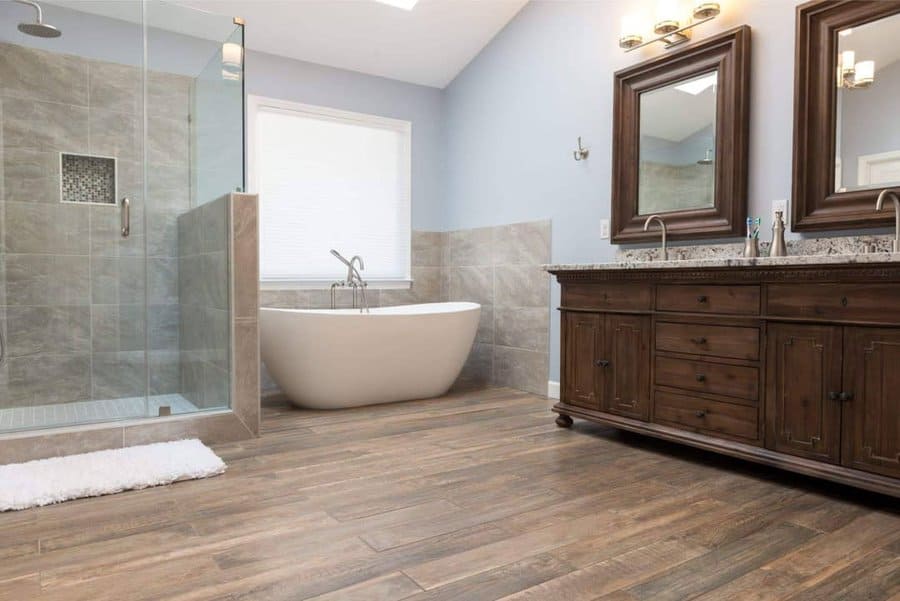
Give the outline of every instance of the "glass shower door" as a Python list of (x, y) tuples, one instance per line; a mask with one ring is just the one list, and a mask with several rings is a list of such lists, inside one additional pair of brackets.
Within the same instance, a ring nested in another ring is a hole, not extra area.
[(147, 416), (148, 365), (146, 315), (147, 270), (144, 215), (144, 88), (143, 5), (135, 2), (117, 2), (115, 18), (81, 11), (78, 2), (57, 2), (44, 6), (44, 20), (62, 33), (53, 39), (20, 33), (15, 24), (34, 20), (28, 6), (6, 2), (0, 8), (0, 119), (2, 166), (0, 170), (0, 238), (0, 280), (3, 356), (0, 366), (0, 432)]

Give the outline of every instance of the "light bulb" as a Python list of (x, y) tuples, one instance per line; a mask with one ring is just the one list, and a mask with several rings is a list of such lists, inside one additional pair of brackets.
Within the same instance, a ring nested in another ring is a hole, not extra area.
[(240, 44), (232, 42), (225, 42), (222, 47), (222, 58), (223, 66), (238, 69), (242, 66), (243, 50)]
[(855, 64), (854, 84), (857, 86), (864, 87), (872, 84), (874, 80), (875, 63), (871, 60), (865, 60)]
[(657, 6), (657, 15), (654, 27), (654, 32), (659, 35), (669, 34), (679, 28), (679, 21), (680, 13), (678, 0), (659, 0)]
[(621, 31), (619, 41), (619, 46), (623, 48), (629, 48), (642, 43), (643, 39), (640, 33), (640, 19), (635, 15), (624, 15), (621, 20)]

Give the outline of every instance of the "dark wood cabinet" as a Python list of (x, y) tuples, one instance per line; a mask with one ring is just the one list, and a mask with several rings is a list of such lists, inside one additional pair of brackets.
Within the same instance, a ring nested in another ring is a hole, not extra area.
[(566, 358), (565, 397), (578, 406), (600, 410), (646, 420), (649, 413), (649, 399), (650, 321), (648, 317), (578, 312), (565, 315)]
[(844, 336), (844, 387), (852, 397), (846, 397), (843, 401), (843, 462), (845, 466), (894, 477), (900, 478), (900, 329), (862, 328), (846, 328)]
[(596, 390), (603, 388), (603, 373), (597, 369), (596, 363), (602, 353), (603, 342), (602, 333), (602, 315), (590, 313), (570, 313), (565, 316), (565, 359), (564, 396), (571, 404), (594, 409), (600, 409), (600, 400)]
[(648, 316), (610, 314), (605, 316), (604, 330), (608, 363), (603, 367), (605, 388), (602, 393), (601, 408), (611, 413), (644, 420), (648, 419), (650, 403), (650, 358), (651, 320)]
[(841, 402), (838, 397), (842, 387), (841, 361), (842, 357), (841, 328), (836, 326), (773, 323), (768, 325), (767, 338), (768, 342), (766, 384), (767, 446), (775, 450), (835, 464), (840, 461), (841, 435)]
[(895, 496), (900, 493), (900, 263), (695, 268), (553, 269), (562, 286), (563, 344), (561, 398), (554, 408), (559, 426), (571, 426), (573, 416)]

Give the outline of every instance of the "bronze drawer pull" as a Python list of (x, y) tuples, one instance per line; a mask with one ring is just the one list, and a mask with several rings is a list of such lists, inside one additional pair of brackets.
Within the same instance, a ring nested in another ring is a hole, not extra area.
[(595, 365), (599, 367), (608, 367), (610, 363), (609, 360), (608, 360), (599, 359), (595, 361)]
[(699, 418), (702, 418), (706, 416), (706, 411), (704, 410), (699, 410), (695, 412), (695, 416)]
[(699, 345), (706, 344), (708, 340), (704, 337), (695, 337), (697, 338), (693, 338), (689, 339), (694, 343)]
[(706, 376), (703, 374), (696, 374), (695, 377), (697, 382), (703, 382), (706, 380)]
[(708, 301), (708, 297), (705, 295), (701, 295), (697, 297), (697, 302), (700, 303), (705, 303)]

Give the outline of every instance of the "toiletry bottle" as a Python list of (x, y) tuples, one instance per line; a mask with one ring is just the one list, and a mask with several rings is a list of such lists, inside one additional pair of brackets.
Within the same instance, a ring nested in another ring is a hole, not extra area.
[(769, 256), (772, 257), (782, 257), (787, 255), (784, 235), (785, 225), (782, 211), (776, 211), (773, 226), (773, 239), (771, 244)]

